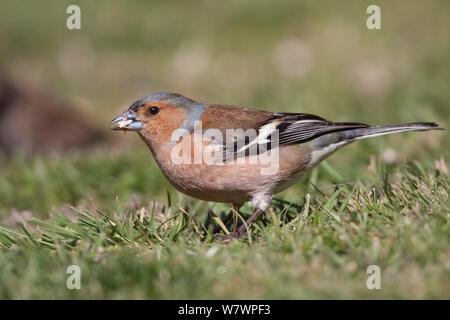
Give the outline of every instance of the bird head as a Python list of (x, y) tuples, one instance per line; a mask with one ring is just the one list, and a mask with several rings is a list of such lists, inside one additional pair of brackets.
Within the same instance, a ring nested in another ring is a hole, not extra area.
[(178, 129), (183, 128), (189, 131), (194, 128), (194, 123), (200, 119), (205, 106), (179, 94), (163, 92), (164, 93), (157, 93), (134, 102), (129, 108), (109, 123), (115, 125), (111, 130), (137, 131), (146, 142), (156, 142), (160, 143), (165, 142), (170, 139), (172, 132)]

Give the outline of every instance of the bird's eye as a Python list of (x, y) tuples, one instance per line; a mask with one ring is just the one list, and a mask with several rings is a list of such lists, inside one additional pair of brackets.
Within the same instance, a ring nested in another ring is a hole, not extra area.
[(154, 115), (158, 114), (158, 113), (160, 109), (156, 106), (152, 106), (149, 110), (148, 112), (152, 115)]

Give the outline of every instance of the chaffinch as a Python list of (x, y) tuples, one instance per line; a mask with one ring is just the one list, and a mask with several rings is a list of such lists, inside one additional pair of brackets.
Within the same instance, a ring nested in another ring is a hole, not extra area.
[(175, 93), (156, 93), (135, 102), (123, 113), (111, 121), (114, 130), (129, 130), (136, 131), (149, 148), (163, 173), (176, 189), (190, 196), (207, 201), (231, 203), (234, 209), (229, 213), (224, 222), (230, 219), (235, 211), (247, 201), (251, 201), (254, 211), (248, 220), (227, 237), (240, 237), (244, 235), (246, 227), (269, 207), (273, 194), (280, 192), (296, 182), (303, 174), (340, 148), (360, 139), (398, 132), (441, 129), (436, 123), (416, 123), (382, 126), (371, 126), (362, 123), (330, 122), (316, 115), (301, 113), (275, 113), (237, 106), (200, 103)]

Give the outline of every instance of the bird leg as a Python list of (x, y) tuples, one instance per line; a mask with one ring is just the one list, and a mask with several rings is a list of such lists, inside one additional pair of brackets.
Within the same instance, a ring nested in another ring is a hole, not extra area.
[(246, 226), (248, 226), (259, 216), (265, 211), (259, 208), (253, 212), (253, 214), (245, 221), (247, 222), (243, 223), (238, 229), (237, 232), (241, 237), (244, 233), (245, 228), (246, 230)]
[[(231, 209), (229, 213), (227, 215), (222, 222), (223, 222), (224, 226), (233, 216), (234, 224), (233, 231), (236, 231), (237, 221), (237, 213), (239, 209), (242, 205), (237, 205), (233, 204)], [(218, 233), (222, 230), (220, 225), (219, 225), (215, 227), (213, 231), (213, 234)]]
[(261, 209), (256, 209), (253, 213), (246, 221), (246, 222), (241, 225), (237, 230), (237, 231), (231, 233), (227, 235), (215, 235), (214, 238), (220, 240), (229, 239), (240, 238), (246, 235), (245, 228), (246, 230), (246, 225), (248, 226), (260, 215), (265, 211)]
[[(233, 215), (234, 213), (233, 208), (222, 221), (224, 225), (228, 222)], [(219, 225), (218, 225), (214, 228), (213, 233), (213, 234), (218, 233), (222, 230), (221, 226)]]

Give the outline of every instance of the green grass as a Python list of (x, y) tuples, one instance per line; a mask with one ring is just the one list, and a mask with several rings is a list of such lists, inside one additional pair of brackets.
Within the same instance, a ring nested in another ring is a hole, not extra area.
[[(5, 298), (77, 298), (81, 299), (96, 298), (182, 298), (186, 299), (257, 298), (293, 299), (300, 298), (449, 298), (449, 217), (450, 209), (448, 176), (437, 170), (425, 170), (417, 162), (402, 169), (379, 166), (370, 182), (357, 181), (350, 184), (337, 184), (329, 193), (314, 188), (300, 201), (293, 203), (282, 200), (273, 200), (273, 213), (268, 212), (251, 230), (251, 236), (247, 239), (221, 242), (212, 240), (210, 231), (212, 227), (205, 212), (174, 202), (143, 206), (137, 210), (116, 209), (104, 211), (72, 208), (70, 216), (53, 210), (50, 219), (31, 218), (24, 226), (14, 228), (0, 225), (0, 269), (0, 297)], [(380, 266), (382, 274), (382, 290), (368, 290), (366, 286), (366, 268), (373, 264)], [(80, 266), (82, 274), (80, 291), (66, 289), (67, 267), (73, 264)], [(244, 216), (250, 215), (250, 207), (245, 207), (240, 213)], [(314, 174), (303, 183), (306, 188), (313, 178)], [(335, 170), (328, 165), (326, 171)]]
[[(449, 178), (445, 163), (450, 159), (448, 131), (392, 135), (355, 143), (334, 155), (295, 186), (278, 195), (270, 211), (252, 227), (250, 238), (224, 243), (211, 240), (211, 210), (220, 217), (229, 209), (227, 205), (199, 201), (177, 193), (166, 180), (137, 136), (112, 133), (109, 146), (83, 153), (26, 156), (18, 153), (0, 159), (0, 298), (155, 298), (375, 298), (450, 298)], [(449, 1), (377, 1), (382, 11), (382, 30), (370, 31), (365, 27), (366, 9), (371, 1), (320, 2), (291, 0), (275, 3), (271, 0), (214, 2), (208, 1), (134, 1), (132, 6), (108, 1), (78, 1), (82, 11), (82, 30), (70, 31), (65, 28), (65, 9), (72, 1), (45, 0), (38, 2), (5, 0), (0, 2), (0, 69), (19, 83), (37, 88), (70, 102), (105, 131), (109, 130), (107, 122), (137, 99), (159, 91), (174, 91), (203, 102), (252, 106), (271, 111), (314, 113), (334, 121), (366, 122), (372, 125), (407, 122), (434, 121), (448, 130), (450, 125), (448, 80), (450, 76)], [(66, 289), (66, 268), (73, 263), (82, 267), (81, 291)], [(382, 290), (366, 289), (366, 268), (373, 263), (382, 268)], [(279, 65), (279, 52), (294, 67), (304, 65), (306, 72), (292, 77)], [(284, 45), (293, 41), (302, 49), (292, 57)], [(397, 155), (394, 162), (386, 162), (385, 151)], [(248, 204), (240, 211), (243, 218), (251, 214)], [(144, 206), (144, 221), (138, 220)]]

